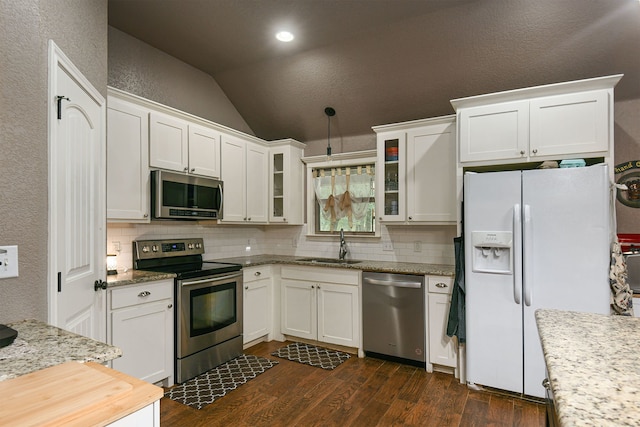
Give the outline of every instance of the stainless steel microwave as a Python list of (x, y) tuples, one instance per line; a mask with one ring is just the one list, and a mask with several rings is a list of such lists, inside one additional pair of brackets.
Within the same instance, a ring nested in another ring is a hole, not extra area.
[(216, 179), (157, 170), (153, 170), (151, 174), (152, 216), (155, 219), (177, 219), (181, 220), (194, 219), (222, 219), (223, 193), (223, 182)]

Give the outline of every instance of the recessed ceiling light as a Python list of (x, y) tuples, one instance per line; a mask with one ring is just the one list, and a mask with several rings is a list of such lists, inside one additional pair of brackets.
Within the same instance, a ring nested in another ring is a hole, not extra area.
[(291, 33), (287, 31), (281, 31), (276, 34), (276, 38), (280, 41), (285, 42), (289, 42), (293, 40), (294, 39), (294, 35)]

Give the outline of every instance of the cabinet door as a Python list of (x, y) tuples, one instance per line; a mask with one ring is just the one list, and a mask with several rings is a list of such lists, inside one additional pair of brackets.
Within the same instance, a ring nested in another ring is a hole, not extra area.
[(281, 284), (281, 326), (283, 334), (310, 339), (317, 339), (317, 317), (316, 294), (315, 283), (298, 280), (282, 279)]
[(150, 192), (148, 153), (149, 141), (149, 110), (109, 96), (107, 112), (107, 220), (117, 222), (149, 222)]
[(168, 378), (173, 382), (173, 313), (172, 300), (168, 299), (152, 303), (136, 305), (117, 310), (111, 312), (111, 344), (122, 349), (123, 356), (112, 361), (113, 368), (130, 375), (152, 383)]
[(269, 197), (269, 223), (282, 223), (301, 226), (304, 222), (304, 167), (301, 161), (302, 149), (290, 146), (270, 148), (270, 157), (269, 174), (270, 180)]
[(407, 171), (406, 175), (407, 201), (407, 220), (413, 222), (419, 221), (440, 222), (456, 222), (456, 195), (455, 123), (453, 119), (449, 124), (440, 124), (407, 131)]
[(530, 103), (530, 130), (531, 134), (530, 151), (530, 156), (543, 156), (600, 152), (606, 152), (609, 147), (609, 96), (607, 90), (600, 90), (564, 95), (560, 95), (533, 99)]
[(354, 286), (325, 283), (317, 284), (318, 304), (318, 340), (324, 342), (352, 347), (359, 347), (360, 335), (360, 328), (358, 304), (358, 286)]
[(390, 132), (378, 134), (377, 155), (378, 159), (377, 164), (379, 169), (376, 173), (377, 177), (377, 189), (376, 202), (380, 220), (385, 221), (405, 221), (405, 188), (406, 140), (406, 136), (405, 132)]
[(246, 215), (246, 220), (252, 222), (266, 223), (268, 219), (268, 199), (269, 195), (268, 166), (269, 156), (267, 148), (259, 145), (248, 142), (246, 148)]
[(221, 140), (221, 173), (224, 184), (223, 222), (244, 222), (246, 218), (246, 210), (245, 206), (246, 192), (246, 181), (245, 142), (238, 138), (228, 135), (223, 134)]
[(189, 173), (217, 178), (220, 178), (220, 132), (203, 127), (190, 124), (188, 128), (189, 160)]
[(150, 144), (149, 151), (150, 155), (149, 162), (150, 166), (165, 169), (183, 172), (188, 172), (188, 135), (187, 122), (177, 118), (164, 114), (153, 112), (150, 115)]
[(458, 114), (460, 162), (466, 162), (500, 160), (512, 159), (516, 160), (527, 157), (529, 141), (529, 101), (508, 102), (492, 105), (460, 109)]
[(268, 335), (271, 331), (271, 279), (267, 277), (259, 280), (248, 282), (244, 280), (243, 339), (243, 343), (247, 343), (263, 336)]
[(428, 307), (429, 329), (429, 363), (451, 367), (456, 367), (456, 355), (454, 343), (452, 339), (446, 335), (446, 328), (450, 304), (450, 296), (447, 294), (428, 293), (429, 303)]

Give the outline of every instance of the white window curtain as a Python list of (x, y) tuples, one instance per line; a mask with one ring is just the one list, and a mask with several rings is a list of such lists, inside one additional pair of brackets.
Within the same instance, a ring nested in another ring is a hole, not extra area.
[(357, 231), (362, 228), (360, 222), (364, 219), (369, 200), (374, 197), (374, 171), (371, 165), (353, 168), (338, 168), (314, 170), (314, 188), (320, 213), (331, 225), (330, 231), (335, 231), (335, 224), (342, 218), (347, 217), (350, 231)]

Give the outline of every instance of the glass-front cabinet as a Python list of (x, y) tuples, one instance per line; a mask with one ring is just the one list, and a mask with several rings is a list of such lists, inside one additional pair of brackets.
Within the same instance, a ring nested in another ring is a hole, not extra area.
[(270, 187), (269, 210), (269, 222), (296, 225), (304, 224), (304, 165), (301, 160), (305, 145), (292, 139), (285, 140), (273, 141), (270, 146), (270, 160), (269, 173)]
[(405, 218), (405, 174), (406, 174), (404, 161), (406, 144), (405, 145), (406, 132), (390, 132), (388, 133), (379, 133), (377, 141), (378, 147), (377, 151), (378, 155), (377, 187), (378, 191), (377, 199), (382, 202), (378, 205), (379, 219), (382, 221), (396, 221)]

